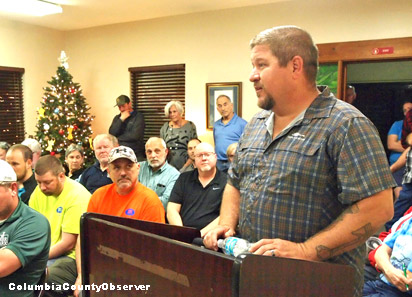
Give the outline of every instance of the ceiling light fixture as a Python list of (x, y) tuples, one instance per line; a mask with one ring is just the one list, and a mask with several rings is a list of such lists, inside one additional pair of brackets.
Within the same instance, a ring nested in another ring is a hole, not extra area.
[(11, 13), (31, 15), (34, 16), (43, 16), (53, 14), (62, 13), (63, 11), (62, 7), (57, 4), (45, 1), (39, 0), (2, 0), (0, 3), (0, 11), (3, 11)]

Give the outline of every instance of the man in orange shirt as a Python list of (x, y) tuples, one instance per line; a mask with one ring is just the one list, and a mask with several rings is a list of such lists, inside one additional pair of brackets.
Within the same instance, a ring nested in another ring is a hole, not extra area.
[[(91, 197), (87, 210), (87, 212), (92, 212), (116, 216), (136, 219), (154, 222), (165, 223), (165, 212), (162, 204), (159, 198), (155, 192), (141, 184), (138, 180), (139, 170), (140, 166), (132, 149), (124, 146), (120, 146), (112, 149), (109, 156), (109, 163), (108, 172), (113, 183), (102, 187), (96, 190)], [(80, 245), (78, 240), (76, 247), (76, 257), (78, 276), (76, 281), (76, 285), (81, 285), (81, 274)], [(78, 290), (76, 290), (73, 295), (78, 297)]]

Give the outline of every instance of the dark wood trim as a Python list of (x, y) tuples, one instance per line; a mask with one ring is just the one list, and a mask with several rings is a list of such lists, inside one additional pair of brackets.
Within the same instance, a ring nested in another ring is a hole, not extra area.
[(23, 68), (14, 67), (10, 67), (0, 66), (0, 71), (6, 71), (13, 72), (24, 73), (25, 71), (25, 69)]
[(164, 71), (175, 70), (173, 71), (180, 70), (185, 70), (185, 64), (175, 64), (171, 65), (167, 65), (153, 66), (133, 67), (128, 68), (129, 72), (137, 72), (156, 71)]

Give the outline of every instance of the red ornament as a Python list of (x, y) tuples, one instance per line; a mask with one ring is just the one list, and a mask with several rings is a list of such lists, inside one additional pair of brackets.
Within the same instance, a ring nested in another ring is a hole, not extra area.
[(74, 131), (75, 130), (79, 129), (78, 128), (78, 127), (75, 123), (73, 126)]
[(56, 154), (53, 150), (51, 153), (50, 151), (50, 155), (54, 156)]
[(70, 91), (72, 94), (75, 93), (75, 89), (71, 88), (73, 89), (70, 89)]
[(61, 135), (64, 135), (64, 130), (62, 129), (60, 129), (58, 133)]

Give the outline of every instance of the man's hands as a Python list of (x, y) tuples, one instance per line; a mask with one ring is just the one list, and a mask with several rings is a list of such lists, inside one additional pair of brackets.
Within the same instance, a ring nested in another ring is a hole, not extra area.
[(130, 116), (130, 112), (129, 110), (125, 110), (121, 112), (120, 115), (120, 119), (122, 122)]
[(217, 241), (220, 238), (224, 238), (229, 237), (235, 235), (235, 231), (228, 226), (223, 225), (219, 225), (214, 228), (206, 233), (203, 239), (203, 242), (206, 248), (211, 249), (216, 251), (218, 250)]
[(290, 241), (279, 239), (262, 239), (252, 245), (249, 251), (252, 253), (259, 255), (274, 256), (279, 257), (299, 259), (308, 260), (314, 260), (309, 257), (307, 252), (305, 251), (305, 247), (304, 243), (295, 243)]

